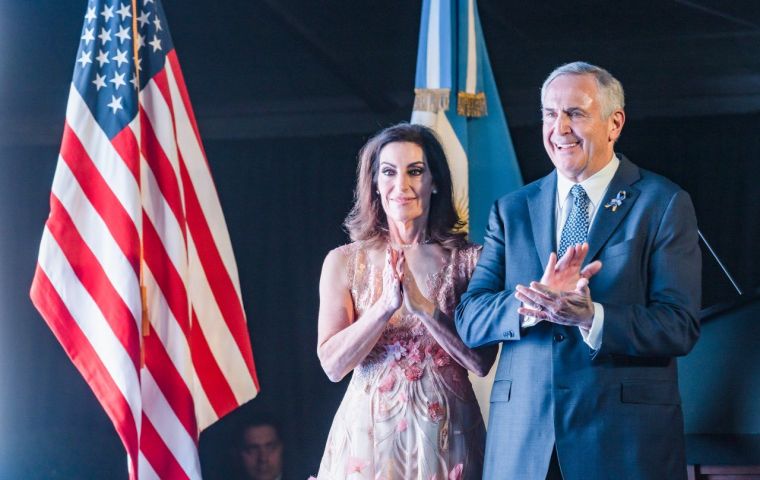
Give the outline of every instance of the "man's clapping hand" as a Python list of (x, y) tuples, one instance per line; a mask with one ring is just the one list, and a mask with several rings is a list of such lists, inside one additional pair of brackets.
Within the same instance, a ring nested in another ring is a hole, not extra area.
[(559, 324), (577, 326), (590, 330), (594, 314), (594, 307), (588, 286), (589, 279), (602, 268), (601, 262), (597, 260), (580, 269), (588, 252), (588, 243), (569, 247), (564, 256), (558, 261), (555, 253), (551, 253), (550, 258), (540, 282), (531, 282), (530, 286), (516, 285), (516, 297), (524, 304), (517, 310), (521, 315), (548, 321)]

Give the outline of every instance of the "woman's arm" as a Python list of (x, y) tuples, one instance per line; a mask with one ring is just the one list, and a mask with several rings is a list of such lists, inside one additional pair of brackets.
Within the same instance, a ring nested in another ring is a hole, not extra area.
[(318, 324), (318, 342), (317, 353), (323, 369), (331, 381), (338, 382), (364, 359), (374, 347), (391, 315), (400, 307), (401, 301), (400, 283), (390, 267), (390, 255), (386, 254), (387, 265), (383, 273), (383, 293), (376, 303), (360, 317), (356, 318), (347, 275), (347, 260), (344, 254), (336, 249), (330, 252), (325, 259), (320, 280), (320, 304)]

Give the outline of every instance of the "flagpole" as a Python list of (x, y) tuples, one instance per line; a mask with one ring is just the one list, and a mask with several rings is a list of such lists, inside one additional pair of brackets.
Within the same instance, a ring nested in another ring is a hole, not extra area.
[[(142, 164), (141, 160), (140, 123), (141, 112), (140, 91), (139, 44), (139, 33), (137, 23), (138, 9), (137, 0), (132, 0), (132, 30), (133, 58), (135, 82), (137, 110), (136, 121), (138, 128), (134, 129), (137, 140), (137, 169), (138, 175), (137, 182), (140, 210), (142, 210)], [(140, 215), (138, 219), (140, 226), (138, 229), (139, 241), (139, 284), (141, 304), (141, 317), (140, 368), (144, 367), (145, 363), (145, 354), (143, 338), (149, 335), (150, 331), (149, 324), (147, 290), (144, 279), (144, 246), (143, 223)]]

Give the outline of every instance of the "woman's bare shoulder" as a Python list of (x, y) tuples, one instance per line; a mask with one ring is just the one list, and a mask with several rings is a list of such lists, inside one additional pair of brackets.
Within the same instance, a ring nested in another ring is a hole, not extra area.
[(356, 252), (355, 242), (353, 243), (345, 244), (332, 249), (327, 253), (322, 268), (343, 266), (347, 265), (349, 260)]
[(326, 256), (323, 265), (323, 275), (333, 276), (333, 278), (342, 277), (351, 277), (351, 271), (356, 267), (357, 263), (365, 262), (368, 257), (373, 255), (374, 251), (366, 242), (358, 241), (339, 246), (329, 251)]
[(325, 261), (330, 260), (334, 262), (340, 262), (344, 263), (356, 255), (359, 251), (368, 249), (364, 242), (360, 241), (356, 241), (339, 246), (329, 251), (326, 257)]

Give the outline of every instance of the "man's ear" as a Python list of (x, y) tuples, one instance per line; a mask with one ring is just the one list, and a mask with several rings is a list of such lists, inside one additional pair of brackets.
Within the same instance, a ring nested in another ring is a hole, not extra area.
[(608, 121), (608, 141), (615, 142), (620, 137), (625, 120), (625, 115), (624, 110), (620, 109), (615, 111), (609, 116)]

